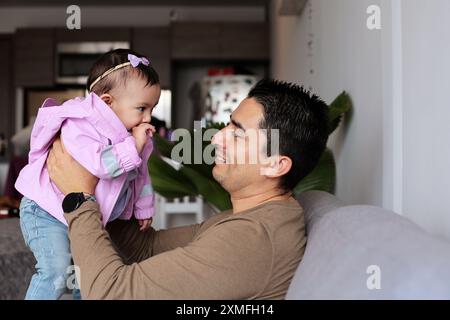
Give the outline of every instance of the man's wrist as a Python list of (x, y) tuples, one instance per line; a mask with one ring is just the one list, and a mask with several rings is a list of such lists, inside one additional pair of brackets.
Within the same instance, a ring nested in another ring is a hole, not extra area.
[(84, 202), (89, 201), (96, 201), (95, 195), (89, 193), (81, 192), (73, 192), (66, 195), (62, 203), (62, 208), (64, 213), (69, 213), (74, 211), (80, 207)]
[(85, 192), (83, 192), (84, 195), (86, 199), (86, 201), (94, 201), (96, 202), (97, 200), (94, 194)]

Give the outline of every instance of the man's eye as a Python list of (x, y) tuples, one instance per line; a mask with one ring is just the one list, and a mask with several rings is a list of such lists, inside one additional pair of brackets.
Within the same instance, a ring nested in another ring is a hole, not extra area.
[(140, 112), (144, 112), (146, 108), (144, 107), (138, 107), (138, 109)]

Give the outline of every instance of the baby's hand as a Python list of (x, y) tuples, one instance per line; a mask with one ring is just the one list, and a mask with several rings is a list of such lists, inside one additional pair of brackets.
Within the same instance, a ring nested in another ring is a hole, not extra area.
[(143, 123), (133, 128), (132, 129), (132, 134), (135, 139), (136, 143), (136, 147), (139, 154), (142, 150), (144, 146), (148, 139), (148, 138), (152, 137), (155, 130), (154, 126), (151, 125), (147, 123)]
[(153, 218), (149, 218), (149, 219), (138, 220), (140, 226), (141, 226), (139, 230), (141, 231), (145, 231), (149, 229), (152, 223)]

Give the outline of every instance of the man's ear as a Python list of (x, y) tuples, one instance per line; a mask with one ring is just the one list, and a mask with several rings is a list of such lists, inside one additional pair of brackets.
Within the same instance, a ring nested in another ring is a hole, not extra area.
[(110, 94), (106, 93), (105, 93), (100, 96), (100, 97), (108, 106), (112, 107), (113, 98)]
[(289, 157), (285, 156), (276, 155), (269, 158), (267, 162), (261, 169), (261, 174), (272, 178), (280, 177), (288, 173), (290, 170), (292, 166), (292, 161)]

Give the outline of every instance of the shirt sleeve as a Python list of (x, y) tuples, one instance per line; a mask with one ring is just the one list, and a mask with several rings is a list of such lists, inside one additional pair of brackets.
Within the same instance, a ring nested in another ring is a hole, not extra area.
[(153, 143), (150, 138), (145, 145), (142, 153), (142, 157), (143, 161), (138, 171), (139, 173), (134, 185), (135, 187), (135, 195), (136, 195), (134, 204), (133, 213), (134, 217), (140, 220), (144, 219), (148, 219), (154, 216), (155, 204), (155, 196), (148, 168), (148, 160), (153, 149)]
[(142, 261), (154, 255), (180, 247), (185, 246), (193, 240), (201, 224), (197, 224), (172, 228), (165, 230), (160, 230), (156, 231), (152, 228), (145, 232), (139, 232), (140, 227), (136, 219), (124, 220), (117, 219), (107, 224), (106, 229), (112, 241), (128, 264)]
[(135, 141), (134, 137), (130, 136), (126, 138), (122, 141), (113, 145), (109, 145), (102, 140), (93, 128), (88, 128), (88, 126), (81, 126), (78, 119), (68, 119), (63, 126), (61, 132), (61, 137), (64, 145), (73, 158), (94, 175), (101, 179), (112, 179), (137, 168), (143, 163), (135, 146)]
[[(84, 203), (79, 209), (65, 216), (68, 221), (72, 252), (75, 264), (80, 267), (82, 297), (87, 299), (254, 299), (265, 287), (272, 268), (272, 247), (270, 238), (262, 225), (254, 221), (243, 219), (226, 220), (210, 227), (196, 239), (185, 246), (166, 251), (137, 263), (126, 265), (114, 248), (107, 233), (102, 227), (97, 205)], [(155, 240), (154, 232), (150, 242), (150, 248)]]

